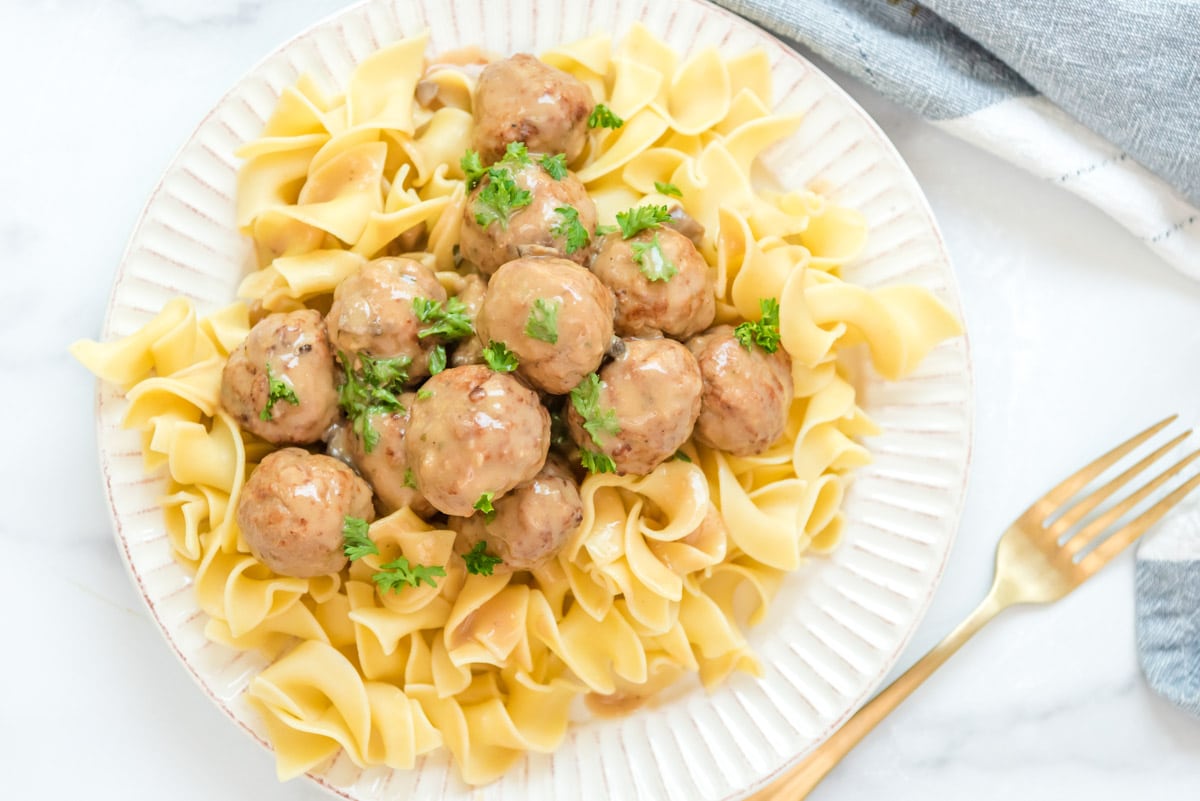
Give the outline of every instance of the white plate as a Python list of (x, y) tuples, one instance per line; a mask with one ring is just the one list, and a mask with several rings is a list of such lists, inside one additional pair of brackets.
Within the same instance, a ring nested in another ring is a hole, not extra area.
[[(846, 539), (831, 557), (813, 559), (786, 582), (765, 623), (749, 635), (767, 670), (763, 680), (738, 674), (710, 696), (697, 688), (623, 719), (582, 721), (553, 756), (530, 755), (502, 780), (472, 794), (459, 782), (444, 751), (431, 755), (413, 772), (359, 771), (344, 755), (312, 779), (345, 798), (610, 799), (732, 799), (760, 785), (827, 737), (884, 678), (927, 608), (949, 552), (963, 501), (971, 438), (972, 390), (966, 338), (937, 347), (913, 377), (899, 383), (870, 382), (863, 405), (884, 431), (868, 443), (877, 461), (861, 471), (846, 500)], [(284, 45), (239, 82), (209, 114), (170, 165), (143, 212), (118, 271), (103, 332), (105, 340), (130, 334), (173, 296), (185, 295), (206, 311), (228, 304), (250, 258), (250, 244), (235, 230), (235, 147), (258, 135), (281, 90), (305, 71), (342, 86), (356, 63), (381, 45), (429, 28), (431, 53), (475, 43), (502, 53), (543, 50), (602, 30), (619, 36), (637, 19), (681, 52), (712, 44), (729, 55), (760, 45), (771, 57), (779, 110), (807, 115), (796, 137), (768, 153), (767, 164), (786, 185), (817, 184), (836, 201), (863, 211), (871, 228), (866, 251), (843, 271), (846, 279), (868, 286), (905, 282), (925, 286), (962, 315), (948, 257), (927, 203), (899, 155), (863, 110), (814, 66), (755, 27), (701, 0), (574, 2), (564, 0), (369, 0), (325, 21)], [(242, 693), (264, 661), (255, 654), (232, 651), (207, 641), (188, 575), (171, 559), (157, 502), (165, 481), (143, 476), (138, 434), (118, 427), (126, 404), (111, 388), (102, 387), (97, 398), (100, 458), (120, 550), (143, 597), (171, 647), (214, 703), (265, 746), (261, 725)]]

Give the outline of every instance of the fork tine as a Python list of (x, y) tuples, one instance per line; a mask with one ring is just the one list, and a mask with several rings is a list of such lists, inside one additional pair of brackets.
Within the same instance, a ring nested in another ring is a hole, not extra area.
[(1114, 448), (1066, 479), (1043, 496), (1030, 510), (1043, 518), (1048, 516), (1108, 468), (1177, 419), (1178, 415), (1174, 414), (1159, 422)]
[(1141, 460), (1104, 485), (1082, 499), (1070, 508), (1048, 528), (1048, 532), (1053, 540), (1058, 540), (1061, 535), (1074, 526), (1101, 503), (1183, 441), (1193, 432), (1189, 430), (1176, 437)]
[(1102, 542), (1080, 562), (1080, 567), (1089, 575), (1100, 569), (1117, 554), (1147, 531), (1152, 526), (1169, 510), (1193, 490), (1200, 485), (1200, 474), (1197, 474), (1130, 523)]
[(1091, 522), (1064, 544), (1063, 551), (1073, 557), (1084, 549), (1118, 519), (1197, 459), (1200, 455), (1200, 449), (1189, 454), (1164, 471), (1141, 488), (1111, 508)]

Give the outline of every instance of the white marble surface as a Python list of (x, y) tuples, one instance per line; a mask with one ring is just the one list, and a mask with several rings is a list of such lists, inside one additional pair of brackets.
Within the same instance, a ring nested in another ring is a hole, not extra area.
[[(342, 5), (339, 0), (8, 0), (0, 10), (0, 60), (5, 106), (0, 173), (0, 247), (4, 260), (0, 414), (8, 423), (0, 488), (0, 588), (5, 634), (0, 665), (0, 798), (319, 799), (325, 795), (307, 783), (276, 784), (271, 759), (208, 704), (162, 641), (131, 586), (112, 541), (94, 450), (91, 378), (65, 354), (69, 341), (98, 332), (110, 280), (137, 213), (171, 155), (210, 105), (269, 48)], [(1053, 185), (1045, 184), (940, 133), (847, 78), (841, 82), (874, 114), (911, 165), (939, 217), (960, 276), (977, 370), (978, 409), (974, 464), (965, 517), (941, 587), (903, 662), (911, 662), (969, 611), (987, 587), (998, 528), (1054, 481), (1107, 445), (1173, 410), (1195, 425), (1200, 395), (1200, 286), (1175, 274), (1098, 212)], [(1091, 584), (1054, 608), (1017, 610), (997, 620), (861, 745), (812, 797), (816, 799), (1128, 799), (1148, 792), (1165, 799), (1194, 798), (1200, 782), (1200, 723), (1155, 697), (1138, 672), (1133, 636), (1132, 559), (1127, 556)]]

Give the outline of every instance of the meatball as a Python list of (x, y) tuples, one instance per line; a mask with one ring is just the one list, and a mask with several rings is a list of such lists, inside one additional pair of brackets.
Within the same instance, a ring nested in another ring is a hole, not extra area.
[(781, 347), (772, 354), (757, 346), (748, 349), (738, 342), (731, 326), (721, 325), (689, 340), (686, 345), (698, 362), (703, 382), (701, 410), (694, 433), (696, 440), (708, 446), (741, 456), (760, 453), (780, 438), (784, 432), (793, 395), (790, 359)]
[(288, 313), (269, 314), (253, 326), (244, 342), (232, 352), (222, 372), (221, 405), (242, 427), (269, 442), (279, 444), (302, 444), (317, 441), (338, 415), (337, 377), (334, 359), (320, 313), (314, 310), (301, 310)]
[[(487, 290), (487, 283), (480, 275), (468, 274), (463, 277), (463, 287), (456, 296), (465, 306), (467, 316), (473, 327), (477, 328), (476, 322)], [(483, 363), (483, 346), (476, 335), (459, 341), (451, 354), (448, 363), (452, 366)]]
[(587, 375), (598, 368), (613, 337), (614, 300), (611, 293), (593, 274), (569, 261), (551, 258), (525, 258), (506, 263), (492, 278), (478, 320), (479, 339), (501, 341), (518, 356), (520, 374), (537, 387), (551, 394), (562, 394), (570, 391)]
[(438, 341), (433, 337), (420, 338), (419, 332), (426, 325), (417, 318), (413, 300), (420, 298), (445, 302), (447, 295), (431, 269), (413, 259), (388, 257), (371, 261), (337, 286), (326, 322), (330, 339), (335, 349), (352, 359), (361, 352), (379, 358), (407, 357), (411, 362), (408, 371), (411, 380), (428, 374), (428, 358)]
[(362, 437), (358, 435), (348, 423), (336, 426), (327, 437), (328, 453), (349, 463), (369, 482), (384, 513), (391, 513), (403, 507), (410, 507), (416, 514), (427, 517), (434, 513), (434, 509), (416, 488), (414, 475), (409, 467), (404, 442), (410, 411), (418, 396), (414, 393), (405, 393), (398, 398), (405, 408), (401, 411), (377, 413), (368, 417), (367, 422), (379, 437), (368, 452)]
[(250, 476), (243, 487), (237, 510), (237, 522), (251, 553), (278, 574), (303, 578), (337, 573), (348, 561), (343, 552), (343, 528), (345, 515), (370, 521), (375, 519), (370, 487), (346, 465), (336, 459), (297, 448), (286, 448), (267, 455)]
[(510, 142), (524, 142), (530, 151), (558, 154), (563, 152), (570, 163), (583, 151), (587, 136), (587, 119), (594, 106), (594, 99), (589, 88), (575, 77), (548, 65), (528, 54), (519, 54), (491, 63), (481, 72), (474, 95), (475, 147), (485, 164), (500, 160)]
[[(660, 334), (684, 340), (712, 325), (715, 314), (715, 299), (706, 262), (688, 237), (671, 228), (662, 227), (642, 231), (626, 241), (619, 233), (608, 234), (601, 242), (591, 269), (615, 295), (617, 307), (615, 327), (619, 336), (647, 336)], [(649, 280), (642, 267), (663, 269), (660, 261), (671, 264), (677, 271), (665, 280)], [(641, 264), (635, 254), (640, 253)]]
[[(583, 449), (601, 453), (611, 458), (618, 473), (645, 474), (673, 454), (689, 437), (700, 411), (702, 386), (700, 370), (690, 352), (682, 345), (670, 339), (624, 340), (624, 351), (599, 371), (600, 387), (591, 404), (584, 384), (573, 396), (568, 411), (568, 424), (572, 439)], [(595, 436), (585, 429), (581, 406), (594, 406), (589, 417), (590, 421), (603, 420), (611, 412), (611, 425), (593, 425)]]
[[(490, 220), (482, 226), (477, 216), (481, 208), (480, 196), (492, 181), (491, 176), (485, 176), (464, 204), (460, 240), (460, 254), (489, 276), (506, 262), (528, 255), (558, 255), (584, 265), (593, 253), (592, 240), (597, 220), (595, 207), (582, 183), (570, 171), (560, 180), (554, 178), (535, 161), (527, 165), (511, 167), (511, 172), (516, 188), (530, 192), (530, 203), (512, 211), (507, 220)], [(575, 230), (575, 239), (568, 239), (567, 232)], [(587, 235), (581, 245), (579, 230)]]
[(486, 542), (486, 552), (503, 560), (495, 571), (531, 569), (559, 552), (582, 521), (583, 511), (577, 484), (566, 463), (559, 456), (550, 456), (540, 472), (494, 504), (495, 515), (489, 522), (484, 515), (475, 515), (469, 518), (451, 518), (451, 524), (460, 534), (455, 547), (461, 553), (469, 552), (478, 542)]
[(547, 456), (550, 434), (550, 418), (535, 392), (510, 374), (498, 373), (481, 364), (447, 369), (426, 381), (421, 398), (412, 406), (405, 441), (407, 459), (421, 492), (436, 509), (450, 515), (469, 516), (486, 492), (494, 501), (539, 472)]

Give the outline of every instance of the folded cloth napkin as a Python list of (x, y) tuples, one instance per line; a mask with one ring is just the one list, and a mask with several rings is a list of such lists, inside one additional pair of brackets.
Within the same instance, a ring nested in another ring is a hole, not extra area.
[[(1200, 32), (1200, 3), (1154, 0), (1132, 3), (1120, 0), (927, 0), (920, 4), (907, 0), (716, 0), (719, 4), (810, 50), (916, 112), (935, 125), (1075, 192), (1106, 212), (1179, 270), (1200, 279)], [(1200, 496), (1181, 506), (1139, 547), (1136, 580), (1136, 626), (1142, 668), (1151, 686), (1182, 707), (1200, 715)]]
[(1171, 264), (1196, 279), (1200, 273), (1200, 4), (1171, 0), (1003, 0), (923, 0), (716, 0), (719, 4), (808, 49), (946, 130), (1073, 192), (1102, 209)]

